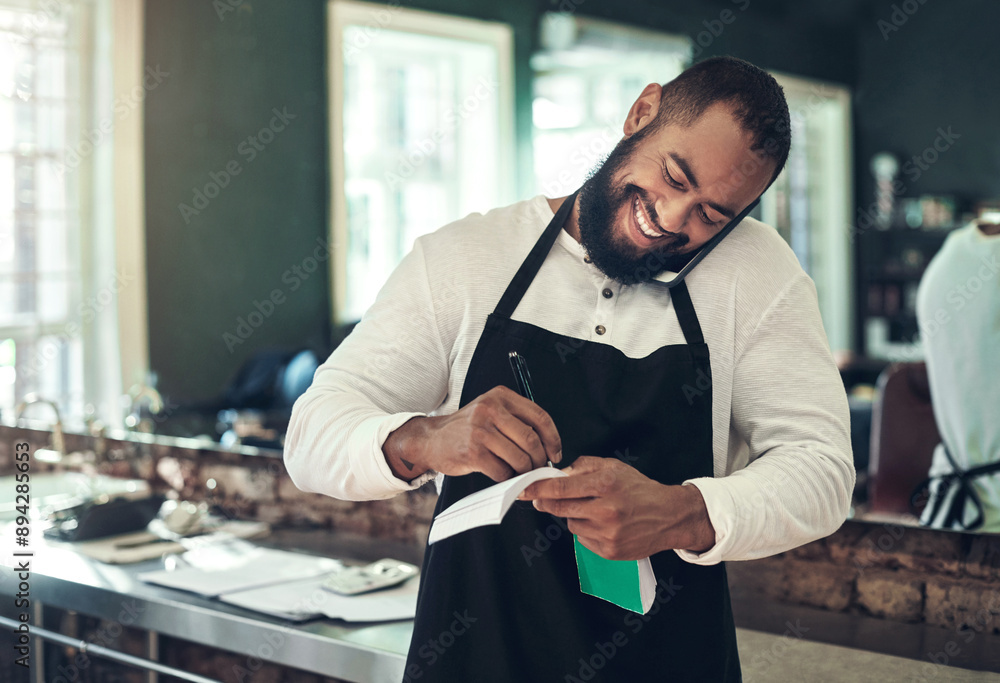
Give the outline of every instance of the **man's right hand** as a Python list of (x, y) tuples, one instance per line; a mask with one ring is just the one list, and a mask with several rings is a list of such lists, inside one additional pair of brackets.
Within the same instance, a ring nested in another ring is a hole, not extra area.
[(562, 458), (560, 437), (551, 417), (536, 404), (504, 386), (498, 386), (483, 394), (451, 415), (413, 418), (391, 433), (383, 444), (383, 454), (396, 477), (408, 482), (430, 469), (451, 476), (480, 472), (499, 482), (544, 465), (550, 460), (557, 464)]

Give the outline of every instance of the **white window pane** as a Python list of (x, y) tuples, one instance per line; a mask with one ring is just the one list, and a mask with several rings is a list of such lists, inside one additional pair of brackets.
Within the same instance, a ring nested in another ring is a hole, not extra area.
[(66, 131), (65, 127), (66, 115), (66, 107), (64, 103), (40, 103), (37, 107), (37, 143), (41, 151), (62, 151), (66, 144)]
[(40, 248), (36, 249), (37, 264), (36, 269), (43, 279), (51, 274), (65, 275), (71, 266), (69, 259), (65, 220), (61, 215), (43, 214), (39, 215), (36, 224), (36, 239)]
[(13, 155), (0, 153), (0, 216), (6, 216), (13, 213), (14, 207), (14, 159)]
[(35, 121), (36, 109), (34, 104), (20, 99), (16, 96), (8, 100), (13, 110), (14, 125), (13, 136), (14, 147), (25, 146), (33, 146), (36, 139), (36, 125)]
[(0, 213), (0, 273), (6, 272), (13, 268), (14, 248), (14, 223), (12, 213)]
[[(64, 176), (60, 171), (59, 165), (52, 159), (43, 157), (38, 159), (36, 166), (36, 179), (38, 190), (36, 197), (36, 209), (43, 212), (64, 212), (66, 208), (66, 182)], [(0, 205), (0, 211), (2, 211), (2, 205)]]
[(43, 98), (66, 98), (66, 85), (65, 50), (55, 47), (38, 50), (35, 91), (37, 96)]
[[(0, 275), (0, 325), (7, 326), (14, 324), (16, 311), (15, 298), (16, 289), (14, 279), (8, 275)], [(3, 272), (7, 272), (6, 267)]]
[(348, 218), (347, 305), (338, 315), (347, 320), (359, 318), (416, 238), (474, 211), (486, 211), (498, 204), (501, 184), (500, 100), (497, 89), (499, 61), (495, 45), (413, 32), (383, 30), (371, 37), (368, 27), (345, 26), (343, 37), (345, 52), (344, 93), (344, 138), (345, 190)]

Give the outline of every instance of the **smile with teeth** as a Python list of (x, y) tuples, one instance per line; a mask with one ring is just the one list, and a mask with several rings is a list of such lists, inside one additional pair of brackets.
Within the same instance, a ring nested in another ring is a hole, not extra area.
[(638, 196), (633, 199), (633, 213), (640, 230), (646, 237), (653, 239), (663, 237), (665, 234), (652, 228), (646, 218), (641, 206)]

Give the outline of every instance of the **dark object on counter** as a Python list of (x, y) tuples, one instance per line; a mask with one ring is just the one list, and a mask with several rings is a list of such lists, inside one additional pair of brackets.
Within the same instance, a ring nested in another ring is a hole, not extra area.
[(294, 351), (280, 350), (267, 350), (256, 353), (245, 362), (224, 392), (219, 405), (220, 409), (265, 409), (288, 407), (307, 389), (319, 364), (316, 354), (308, 349)]
[(65, 541), (82, 541), (143, 530), (157, 514), (165, 499), (163, 494), (156, 494), (139, 499), (117, 498), (105, 501), (89, 501), (73, 507), (61, 510), (53, 515), (54, 525), (43, 532), (45, 536)]

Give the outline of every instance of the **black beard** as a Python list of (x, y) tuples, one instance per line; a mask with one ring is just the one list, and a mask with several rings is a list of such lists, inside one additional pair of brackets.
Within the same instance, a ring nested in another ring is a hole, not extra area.
[(668, 240), (664, 247), (643, 253), (624, 236), (617, 236), (614, 231), (614, 219), (623, 206), (627, 206), (626, 217), (631, 214), (631, 197), (637, 193), (651, 219), (656, 220), (655, 209), (645, 196), (645, 191), (629, 183), (618, 185), (614, 184), (614, 177), (618, 171), (631, 157), (637, 145), (645, 137), (641, 132), (619, 142), (602, 164), (594, 169), (580, 190), (578, 222), (582, 245), (592, 261), (606, 276), (623, 284), (630, 285), (650, 280), (666, 269), (676, 273), (693, 258), (695, 252), (681, 254), (677, 253), (687, 245), (689, 237), (683, 234)]

